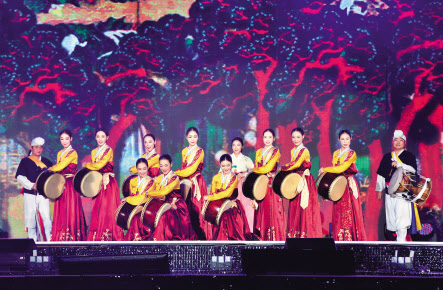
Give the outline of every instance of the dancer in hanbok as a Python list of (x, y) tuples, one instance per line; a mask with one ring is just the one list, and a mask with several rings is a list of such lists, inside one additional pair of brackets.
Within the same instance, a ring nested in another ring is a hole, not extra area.
[(287, 228), (287, 237), (307, 238), (320, 237), (322, 236), (322, 231), (320, 209), (315, 181), (310, 171), (311, 166), (309, 150), (303, 145), (304, 136), (304, 132), (302, 128), (297, 127), (292, 130), (291, 134), (293, 142), (295, 146), (291, 151), (291, 162), (281, 167), (281, 171), (291, 171), (299, 174), (302, 178), (297, 189), (298, 193), (294, 199), (290, 200), (289, 205)]
[(358, 172), (355, 163), (357, 159), (357, 154), (350, 148), (351, 140), (351, 135), (350, 131), (345, 129), (340, 131), (339, 135), (339, 141), (341, 145), (341, 148), (333, 153), (332, 167), (320, 168), (319, 173), (320, 175), (324, 172), (337, 173), (341, 173), (349, 180), (342, 198), (333, 202), (332, 225), (332, 230), (333, 238), (337, 241), (366, 241), (366, 236), (360, 199), (360, 195), (354, 175)]
[(120, 203), (120, 195), (118, 185), (114, 177), (113, 170), (114, 166), (113, 161), (113, 150), (106, 143), (109, 137), (107, 132), (100, 128), (96, 133), (97, 148), (92, 150), (91, 154), (92, 162), (86, 163), (84, 167), (90, 170), (95, 170), (100, 172), (103, 176), (102, 188), (98, 195), (93, 199), (93, 207), (87, 241), (119, 241), (123, 240), (123, 234), (122, 230), (115, 222), (115, 213)]
[(207, 196), (207, 186), (203, 176), (201, 173), (204, 166), (204, 150), (198, 146), (197, 143), (199, 136), (198, 130), (194, 127), (189, 127), (186, 132), (186, 138), (189, 144), (190, 145), (182, 150), (182, 167), (174, 172), (181, 179), (189, 179), (192, 183), (191, 189), (187, 198), (187, 203), (193, 229), (197, 235), (199, 240), (208, 240), (212, 239), (212, 226), (202, 218), (201, 214), (204, 202), (204, 197)]
[(54, 211), (51, 241), (82, 241), (86, 240), (86, 233), (87, 229), (80, 194), (75, 191), (73, 185), (73, 177), (77, 171), (78, 157), (77, 152), (71, 147), (72, 137), (72, 132), (69, 130), (63, 130), (60, 134), (60, 140), (63, 150), (59, 151), (57, 155), (57, 163), (47, 169), (65, 175), (65, 183), (62, 195), (55, 200), (54, 205)]
[(283, 208), (282, 198), (273, 191), (272, 187), (272, 183), (281, 156), (279, 149), (273, 146), (273, 142), (275, 141), (275, 132), (271, 129), (266, 129), (263, 133), (263, 141), (265, 146), (256, 152), (254, 172), (258, 174), (265, 174), (268, 176), (269, 180), (267, 192), (263, 200), (259, 204), (255, 201), (253, 202), (253, 206), (256, 210), (254, 228), (254, 233), (264, 241), (282, 241), (286, 239), (286, 226)]

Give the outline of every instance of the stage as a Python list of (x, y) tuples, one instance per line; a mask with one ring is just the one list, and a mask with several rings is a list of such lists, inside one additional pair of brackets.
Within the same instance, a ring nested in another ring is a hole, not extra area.
[[(285, 242), (202, 242), (184, 241), (178, 242), (64, 242), (53, 243), (45, 242), (36, 243), (36, 248), (30, 252), (22, 266), (8, 269), (3, 266), (0, 279), (4, 283), (22, 288), (32, 282), (47, 284), (50, 289), (62, 284), (64, 289), (84, 287), (88, 288), (92, 285), (99, 285), (109, 287), (119, 286), (123, 287), (143, 285), (146, 289), (157, 288), (169, 289), (174, 286), (198, 289), (208, 289), (210, 285), (216, 285), (216, 289), (241, 289), (253, 287), (260, 289), (277, 289), (297, 287), (320, 288), (335, 288), (359, 285), (363, 288), (429, 287), (436, 288), (443, 282), (443, 243), (416, 243), (370, 242), (335, 242), (337, 258), (333, 262), (338, 268), (343, 267), (340, 263), (346, 260), (346, 254), (351, 255), (355, 268), (330, 273), (323, 267), (318, 268), (311, 265), (324, 265), (327, 252), (320, 249), (285, 251)], [(317, 257), (310, 261), (311, 268), (303, 268), (309, 261), (303, 258), (292, 261), (306, 270), (298, 271), (273, 269), (265, 254), (282, 251), (290, 256), (302, 252), (310, 257)], [(253, 251), (258, 262), (255, 268), (244, 263), (244, 252)], [(138, 266), (143, 256), (150, 266), (142, 269)], [(268, 268), (262, 272), (253, 269)]]

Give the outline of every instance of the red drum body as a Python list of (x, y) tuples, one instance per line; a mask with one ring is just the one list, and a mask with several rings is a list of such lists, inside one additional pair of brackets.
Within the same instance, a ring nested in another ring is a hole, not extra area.
[(166, 211), (170, 210), (171, 206), (170, 204), (160, 199), (150, 197), (144, 206), (141, 215), (141, 220), (142, 224), (154, 230), (158, 223), (161, 217)]
[(116, 217), (116, 224), (125, 230), (129, 229), (132, 218), (138, 213), (142, 211), (143, 207), (143, 205), (133, 205), (125, 201), (124, 200), (117, 210)]
[(202, 209), (202, 213), (203, 219), (210, 223), (215, 225), (219, 225), (222, 216), (225, 211), (231, 208), (232, 204), (232, 200), (227, 198), (226, 199), (222, 199), (213, 201), (207, 201)]

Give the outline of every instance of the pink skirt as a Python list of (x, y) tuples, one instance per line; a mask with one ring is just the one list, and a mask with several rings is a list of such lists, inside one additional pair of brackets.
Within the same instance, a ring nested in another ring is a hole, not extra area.
[(309, 193), (308, 206), (304, 209), (300, 206), (302, 194), (300, 193), (289, 203), (288, 224), (288, 237), (304, 238), (309, 237), (309, 238), (322, 237), (322, 230), (320, 209), (317, 192), (314, 179), (312, 175), (308, 175), (306, 179)]
[(115, 222), (115, 217), (116, 211), (120, 203), (120, 197), (118, 185), (114, 177), (110, 177), (110, 181), (106, 189), (102, 189), (98, 195), (93, 199), (93, 207), (89, 231), (88, 234), (88, 241), (123, 241), (123, 234), (122, 230)]
[(243, 206), (239, 200), (236, 200), (236, 206), (224, 212), (221, 218), (219, 226), (213, 224), (213, 240), (225, 241), (230, 240), (237, 240), (239, 241), (252, 240), (251, 231), (250, 231), (248, 223)]
[(259, 236), (262, 241), (284, 241), (286, 238), (286, 226), (284, 214), (282, 198), (273, 192), (271, 185), (272, 185), (272, 178), (269, 179), (267, 195), (265, 197), (262, 201), (258, 203), (259, 207), (255, 214), (255, 218), (254, 233)]
[(75, 191), (73, 187), (73, 178), (66, 178), (65, 188), (61, 196), (55, 200), (54, 207), (53, 223), (51, 241), (84, 241), (86, 238), (86, 224), (80, 194)]
[(255, 211), (252, 206), (252, 200), (244, 196), (242, 190), (242, 186), (244, 181), (244, 177), (240, 178), (238, 178), (238, 198), (236, 198), (240, 201), (244, 208), (244, 212), (246, 217), (250, 232), (252, 232), (253, 228), (254, 220), (254, 215)]

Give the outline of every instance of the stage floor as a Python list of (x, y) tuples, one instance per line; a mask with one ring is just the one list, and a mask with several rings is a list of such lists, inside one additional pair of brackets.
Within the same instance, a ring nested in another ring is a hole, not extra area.
[[(31, 258), (30, 269), (23, 275), (60, 275), (59, 262), (60, 257), (88, 257), (154, 255), (167, 254), (170, 274), (175, 275), (241, 275), (245, 273), (242, 267), (242, 249), (249, 249), (265, 250), (270, 249), (284, 249), (285, 242), (241, 242), (181, 241), (179, 242), (48, 242), (37, 243), (37, 250)], [(405, 243), (389, 242), (335, 242), (337, 251), (352, 253), (355, 260), (355, 274), (369, 276), (390, 276), (443, 277), (443, 243), (419, 243), (409, 242)], [(128, 269), (124, 269), (121, 274), (128, 273)]]

